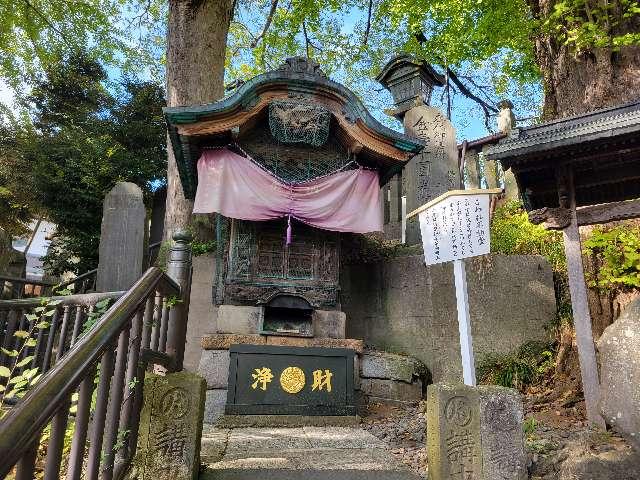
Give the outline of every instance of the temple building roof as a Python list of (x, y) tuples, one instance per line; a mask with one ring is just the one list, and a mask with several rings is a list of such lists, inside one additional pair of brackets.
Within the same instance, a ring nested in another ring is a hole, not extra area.
[(231, 143), (249, 132), (265, 120), (265, 112), (273, 101), (299, 102), (308, 105), (318, 105), (330, 111), (335, 135), (348, 150), (357, 155), (359, 163), (379, 169), (382, 184), (401, 170), (405, 163), (422, 150), (424, 143), (420, 140), (395, 131), (383, 125), (374, 118), (355, 94), (342, 85), (329, 79), (315, 62), (303, 57), (288, 58), (278, 69), (257, 76), (242, 85), (231, 95), (221, 100), (210, 104), (179, 107), (165, 107), (164, 112), (184, 191), (187, 198), (194, 198), (197, 183), (196, 162), (203, 148)]
[(558, 168), (569, 166), (573, 169), (577, 207), (626, 200), (640, 197), (640, 100), (633, 102), (525, 128), (515, 129), (505, 138), (487, 150), (486, 155), (489, 160), (499, 160), (504, 168), (513, 171), (527, 210), (558, 206)]

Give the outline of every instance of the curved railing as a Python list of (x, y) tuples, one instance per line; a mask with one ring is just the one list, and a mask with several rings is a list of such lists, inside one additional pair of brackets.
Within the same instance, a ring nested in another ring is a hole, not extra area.
[[(171, 309), (174, 302), (189, 293), (188, 280), (182, 288), (158, 268), (147, 269), (144, 275), (107, 310), (86, 334), (77, 336), (67, 351), (56, 351), (57, 361), (9, 412), (0, 422), (0, 479), (14, 471), (16, 480), (33, 478), (43, 431), (50, 425), (44, 470), (44, 480), (62, 478), (73, 479), (122, 478), (136, 450), (140, 414), (143, 398), (143, 380), (148, 367), (157, 363), (170, 371), (181, 369), (186, 323), (186, 310), (184, 305)], [(63, 452), (65, 434), (70, 423), (75, 423), (69, 452)]]

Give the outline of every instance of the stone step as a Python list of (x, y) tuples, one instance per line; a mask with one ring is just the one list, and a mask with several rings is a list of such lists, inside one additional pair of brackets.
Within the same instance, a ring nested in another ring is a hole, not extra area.
[(272, 427), (227, 429), (218, 427), (208, 428), (203, 432), (201, 458), (204, 467), (200, 475), (200, 480), (362, 480), (368, 479), (393, 480), (420, 480), (419, 476), (411, 472), (408, 467), (396, 460), (386, 449), (386, 445), (374, 436), (358, 427), (305, 427), (277, 428)]

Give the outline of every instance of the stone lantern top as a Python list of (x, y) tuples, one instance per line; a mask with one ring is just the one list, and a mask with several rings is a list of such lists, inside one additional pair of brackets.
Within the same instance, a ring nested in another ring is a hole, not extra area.
[(433, 69), (427, 62), (416, 59), (408, 55), (400, 55), (389, 61), (375, 79), (386, 88), (392, 95), (396, 107), (390, 113), (400, 120), (404, 117), (404, 113), (417, 105), (429, 105), (431, 94), (434, 86), (444, 86), (444, 77)]

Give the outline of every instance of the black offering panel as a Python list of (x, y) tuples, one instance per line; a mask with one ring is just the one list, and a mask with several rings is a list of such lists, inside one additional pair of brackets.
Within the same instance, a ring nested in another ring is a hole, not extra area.
[(232, 415), (253, 414), (323, 415), (355, 415), (353, 372), (355, 350), (346, 349), (289, 347), (250, 345), (231, 345), (230, 353), (229, 387), (225, 412)]

